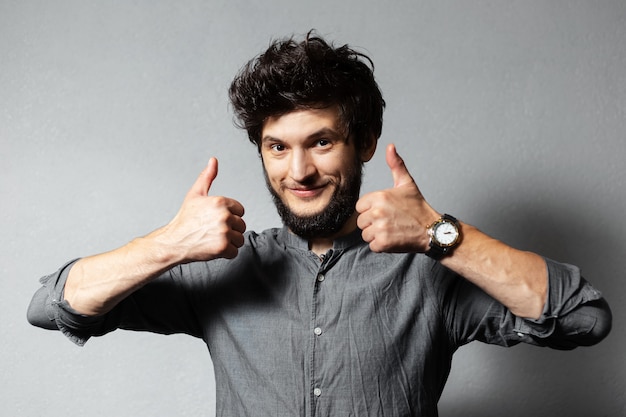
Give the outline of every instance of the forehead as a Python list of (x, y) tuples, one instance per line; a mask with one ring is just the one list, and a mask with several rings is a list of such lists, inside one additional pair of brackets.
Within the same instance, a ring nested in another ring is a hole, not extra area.
[(317, 134), (322, 131), (344, 137), (345, 135), (341, 126), (339, 109), (336, 107), (329, 107), (318, 109), (300, 109), (276, 116), (272, 116), (266, 119), (263, 125), (262, 132), (262, 140), (275, 139), (286, 140), (290, 138), (305, 138)]

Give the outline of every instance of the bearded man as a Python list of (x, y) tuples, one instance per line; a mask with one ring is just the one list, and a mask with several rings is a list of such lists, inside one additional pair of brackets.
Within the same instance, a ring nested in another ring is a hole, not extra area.
[(609, 333), (612, 315), (600, 293), (581, 277), (578, 268), (512, 248), (448, 214), (443, 214), (427, 204), (393, 144), (384, 150), (394, 187), (360, 196), (362, 166), (373, 157), (382, 130), (383, 98), (374, 77), (371, 59), (347, 46), (336, 47), (311, 33), (299, 42), (292, 38), (274, 42), (267, 51), (250, 61), (231, 83), (230, 97), (238, 122), (260, 154), (268, 188), (284, 225), (258, 233), (246, 230), (243, 207), (237, 200), (209, 194), (218, 172), (217, 160), (212, 157), (189, 191), (177, 215), (167, 225), (112, 251), (70, 262), (43, 280), (29, 307), (28, 318), (33, 325), (60, 330), (77, 344), (119, 328), (164, 333), (184, 333), (205, 340), (214, 363), (218, 416), (437, 416), (437, 404), (450, 370), (452, 356), (458, 347), (475, 340), (509, 347), (521, 342), (561, 349), (597, 343)]

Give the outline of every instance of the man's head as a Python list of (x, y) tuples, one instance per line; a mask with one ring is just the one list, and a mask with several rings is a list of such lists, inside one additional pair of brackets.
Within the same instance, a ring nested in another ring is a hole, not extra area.
[(373, 63), (367, 56), (346, 46), (336, 47), (310, 32), (303, 41), (298, 42), (291, 38), (273, 42), (266, 51), (246, 64), (231, 84), (229, 94), (238, 125), (247, 131), (249, 139), (260, 148), (263, 127), (267, 118), (302, 109), (317, 109), (335, 106), (339, 109), (340, 123), (357, 150), (368, 147), (379, 138), (382, 130), (382, 117), (385, 104), (380, 90), (373, 76)]
[(232, 82), (229, 93), (239, 126), (247, 130), (250, 141), (256, 144), (263, 161), (266, 181), (283, 222), (293, 232), (305, 238), (330, 237), (340, 234), (354, 226), (354, 209), (359, 196), (362, 164), (371, 158), (382, 129), (382, 115), (385, 103), (373, 75), (373, 65), (368, 57), (345, 46), (335, 48), (320, 38), (309, 35), (300, 43), (290, 39), (274, 42), (266, 52), (249, 62)]

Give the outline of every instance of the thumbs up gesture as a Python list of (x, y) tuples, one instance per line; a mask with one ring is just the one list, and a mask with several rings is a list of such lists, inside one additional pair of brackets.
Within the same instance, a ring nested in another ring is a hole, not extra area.
[(236, 200), (224, 197), (208, 195), (212, 184), (218, 174), (218, 160), (212, 157), (208, 164), (199, 176), (187, 194), (179, 211), (169, 224), (160, 230), (161, 239), (167, 239), (168, 246), (175, 249), (176, 255), (182, 262), (203, 261), (219, 258), (234, 258), (245, 241), (243, 235), (246, 228), (243, 218), (244, 210), (243, 206)]
[(394, 145), (390, 143), (386, 150), (386, 161), (391, 171), (394, 184), (392, 188), (366, 194), (358, 200), (356, 207), (358, 213), (357, 224), (362, 231), (363, 238), (374, 252), (424, 252), (428, 249), (429, 239), (426, 228), (440, 216), (425, 200), (411, 175), (408, 171), (403, 160), (398, 154)]

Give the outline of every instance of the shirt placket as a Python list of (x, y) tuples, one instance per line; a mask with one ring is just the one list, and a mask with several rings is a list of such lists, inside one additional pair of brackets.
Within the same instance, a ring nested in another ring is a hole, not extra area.
[(327, 388), (321, 385), (320, 364), (322, 357), (320, 350), (319, 338), (323, 336), (324, 332), (324, 327), (323, 318), (320, 313), (321, 308), (319, 293), (322, 291), (327, 272), (330, 268), (333, 252), (331, 249), (327, 254), (321, 257), (321, 262), (314, 278), (314, 287), (312, 305), (312, 313), (310, 331), (311, 355), (310, 362), (311, 390), (310, 394), (311, 398), (311, 416), (315, 416), (317, 411), (319, 402), (322, 398)]

